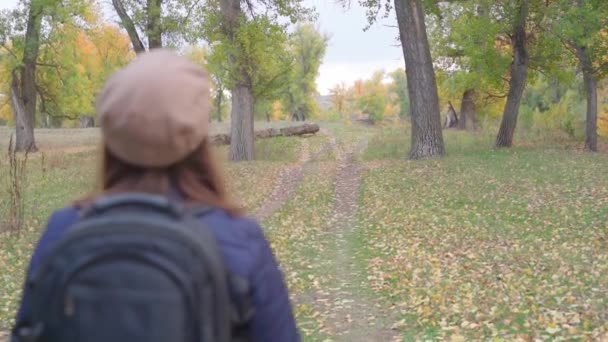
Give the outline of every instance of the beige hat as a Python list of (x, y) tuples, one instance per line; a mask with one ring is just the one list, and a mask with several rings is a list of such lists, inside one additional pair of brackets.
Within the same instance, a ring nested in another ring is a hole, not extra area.
[(185, 58), (165, 49), (156, 49), (140, 55), (124, 68), (111, 76), (97, 100), (96, 110), (102, 130), (104, 142), (109, 150), (119, 158), (131, 164), (146, 167), (166, 167), (183, 159), (195, 150), (208, 134), (209, 104), (209, 83), (207, 71)]

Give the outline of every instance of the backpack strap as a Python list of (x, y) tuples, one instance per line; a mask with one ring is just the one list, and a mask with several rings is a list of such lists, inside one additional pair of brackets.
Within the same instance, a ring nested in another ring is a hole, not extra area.
[[(228, 272), (227, 273), (227, 281), (230, 294), (230, 307), (231, 337), (231, 341), (236, 342), (243, 342), (250, 341), (250, 323), (253, 317), (255, 311), (251, 295), (251, 285), (247, 278)], [(213, 210), (213, 208), (204, 206), (195, 206), (187, 209), (190, 214), (196, 218), (196, 225), (200, 226), (202, 224), (200, 219)], [(205, 235), (210, 231), (205, 227), (202, 227)], [(205, 239), (207, 237), (201, 236)], [(215, 241), (214, 237), (212, 240)]]
[[(196, 234), (192, 235), (197, 237), (197, 243), (201, 246), (201, 250), (207, 252), (206, 259), (210, 261), (210, 273), (216, 275), (227, 275), (221, 252), (215, 238), (211, 232), (191, 210), (187, 210), (183, 216), (184, 222), (188, 227), (196, 228)], [(214, 318), (218, 324), (216, 333), (217, 341), (231, 341), (231, 320), (230, 305), (231, 301), (227, 277), (220, 276), (212, 280), (216, 289), (220, 290), (216, 293), (215, 314)], [(227, 291), (220, 291), (225, 288)]]
[(124, 193), (103, 196), (97, 199), (89, 206), (83, 209), (81, 216), (83, 218), (95, 216), (119, 207), (145, 207), (168, 214), (177, 218), (185, 214), (185, 208), (179, 203), (164, 196), (146, 193), (132, 192)]

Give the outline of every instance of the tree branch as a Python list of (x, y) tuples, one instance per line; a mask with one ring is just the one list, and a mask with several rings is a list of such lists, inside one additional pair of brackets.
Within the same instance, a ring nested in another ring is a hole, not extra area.
[(2, 47), (10, 54), (16, 59), (19, 59), (14, 51), (6, 46), (7, 45), (3, 44)]
[(484, 99), (487, 101), (488, 100), (492, 98), (505, 98), (509, 95), (507, 94), (493, 94), (489, 92), (486, 92), (486, 95)]
[(142, 42), (137, 31), (132, 19), (126, 11), (122, 2), (122, 0), (112, 0), (112, 3), (117, 13), (120, 18), (122, 24), (127, 31), (132, 44), (135, 51), (137, 53), (145, 52), (145, 47)]
[(57, 69), (59, 66), (55, 64), (51, 64), (38, 62), (35, 64), (38, 66), (45, 67), (49, 67)]

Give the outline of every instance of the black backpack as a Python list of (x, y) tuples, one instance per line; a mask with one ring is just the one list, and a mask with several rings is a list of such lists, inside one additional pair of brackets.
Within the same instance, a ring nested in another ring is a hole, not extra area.
[(30, 307), (26, 308), (28, 326), (16, 328), (13, 337), (15, 341), (82, 342), (225, 342), (245, 339), (245, 327), (252, 314), (250, 302), (236, 303), (230, 298), (234, 291), (246, 292), (249, 286), (243, 279), (232, 276), (225, 270), (222, 257), (213, 235), (200, 221), (205, 209), (192, 210), (165, 197), (138, 193), (104, 196), (82, 212), (82, 217), (56, 245), (27, 281), (31, 296)]

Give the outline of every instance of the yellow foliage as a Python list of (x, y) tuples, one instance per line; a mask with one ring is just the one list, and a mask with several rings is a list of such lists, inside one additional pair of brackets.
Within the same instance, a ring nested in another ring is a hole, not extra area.
[(13, 123), (13, 116), (9, 101), (8, 102), (8, 97), (3, 97), (5, 98), (0, 99), (0, 120), (5, 121), (9, 123)]
[(394, 117), (398, 115), (400, 109), (398, 103), (396, 106), (392, 101), (388, 101), (385, 107), (384, 112), (384, 116), (387, 117)]
[(599, 106), (598, 115), (598, 134), (604, 137), (608, 137), (608, 101), (605, 99), (608, 99), (608, 82), (604, 82), (603, 86), (600, 86), (598, 90), (598, 102)]
[(272, 120), (274, 121), (278, 121), (284, 118), (285, 116), (283, 111), (281, 102), (279, 101), (275, 101), (272, 105)]

